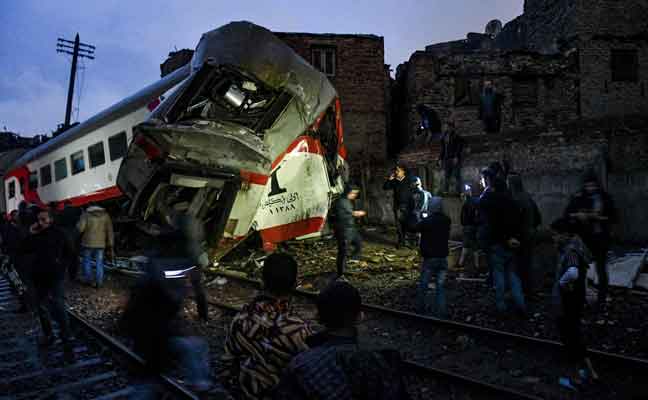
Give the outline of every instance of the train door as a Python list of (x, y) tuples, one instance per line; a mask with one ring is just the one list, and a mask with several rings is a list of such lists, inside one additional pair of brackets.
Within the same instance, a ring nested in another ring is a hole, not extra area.
[(24, 181), (21, 185), (21, 179), (15, 176), (12, 176), (5, 179), (4, 184), (6, 204), (6, 212), (9, 213), (13, 210), (17, 210), (19, 205), (24, 199)]

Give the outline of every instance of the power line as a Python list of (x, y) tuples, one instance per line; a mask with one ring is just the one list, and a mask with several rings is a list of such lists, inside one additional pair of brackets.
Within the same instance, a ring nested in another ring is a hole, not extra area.
[[(94, 60), (94, 54), (96, 47), (91, 45), (80, 42), (79, 34), (77, 33), (74, 41), (72, 41), (60, 38), (57, 39), (56, 52), (72, 55), (72, 59), (66, 109), (64, 128), (70, 127), (70, 120), (72, 109), (72, 105), (77, 68), (78, 58), (86, 58)], [(77, 111), (79, 107), (79, 103), (77, 103)], [(77, 112), (77, 119), (78, 117), (78, 110)]]

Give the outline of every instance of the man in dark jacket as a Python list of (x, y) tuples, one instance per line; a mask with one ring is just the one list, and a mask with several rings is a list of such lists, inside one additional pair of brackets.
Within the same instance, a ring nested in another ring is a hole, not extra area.
[(479, 119), (483, 121), (484, 129), (486, 133), (495, 133), (499, 132), (501, 123), (501, 107), (502, 99), (500, 94), (496, 90), (492, 82), (493, 81), (485, 81), (483, 91), (480, 98)]
[(468, 185), (466, 185), (463, 195), (463, 201), (460, 218), (463, 231), (463, 242), (461, 255), (458, 264), (458, 268), (463, 268), (467, 258), (472, 258), (475, 269), (478, 268), (477, 242), (478, 212), (478, 199), (473, 196), (472, 188)]
[(516, 256), (516, 269), (521, 281), (525, 296), (530, 296), (534, 285), (530, 278), (533, 276), (533, 250), (535, 246), (535, 237), (537, 228), (542, 222), (542, 218), (537, 205), (529, 193), (524, 190), (521, 176), (517, 174), (512, 174), (508, 176), (508, 185), (509, 189), (520, 213), (520, 235), (519, 239), (520, 243)]
[(519, 277), (515, 270), (513, 260), (515, 251), (519, 246), (520, 228), (517, 207), (510, 194), (499, 180), (495, 180), (495, 174), (487, 169), (481, 172), (485, 185), (485, 189), (480, 199), (479, 210), (482, 225), (480, 229), (480, 240), (486, 252), (489, 266), (492, 271), (493, 281), (496, 293), (496, 305), (498, 312), (505, 313), (507, 308), (504, 295), (508, 285), (516, 308), (520, 314), (526, 313), (526, 307)]
[(347, 256), (347, 250), (351, 244), (354, 248), (351, 259), (358, 260), (361, 254), (362, 248), (362, 239), (357, 230), (354, 219), (365, 216), (366, 212), (359, 210), (354, 210), (352, 202), (356, 199), (359, 193), (359, 189), (355, 186), (347, 185), (340, 198), (334, 203), (334, 231), (338, 247), (337, 261), (336, 259), (338, 277), (343, 275), (346, 268)]
[(56, 225), (60, 227), (65, 233), (68, 240), (74, 250), (74, 254), (69, 267), (69, 275), (72, 280), (77, 278), (80, 265), (79, 261), (80, 247), (80, 237), (79, 232), (77, 229), (77, 225), (80, 219), (82, 212), (81, 208), (72, 206), (70, 201), (64, 201), (64, 207), (58, 214), (56, 220)]
[(323, 332), (309, 337), (307, 343), (310, 349), (295, 356), (285, 370), (279, 384), (274, 391), (273, 398), (277, 400), (289, 399), (294, 400), (318, 399), (323, 400), (353, 399), (360, 400), (407, 400), (409, 396), (406, 391), (401, 372), (402, 362), (397, 351), (391, 350), (376, 351), (362, 350), (359, 345), (356, 325), (361, 318), (361, 298), (359, 292), (348, 283), (338, 281), (331, 284), (319, 294), (317, 304), (319, 321), (327, 328)]
[(2, 246), (4, 254), (8, 256), (10, 264), (17, 276), (15, 284), (20, 286), (19, 294), (21, 306), (17, 312), (22, 313), (29, 311), (33, 306), (30, 296), (34, 293), (27, 293), (31, 283), (29, 272), (31, 264), (29, 260), (29, 256), (22, 248), (23, 244), (26, 239), (29, 232), (28, 227), (24, 227), (19, 224), (18, 210), (13, 210), (10, 214), (9, 219), (3, 228), (2, 237)]
[(598, 294), (598, 307), (603, 309), (608, 294), (609, 278), (607, 267), (607, 255), (610, 245), (612, 225), (617, 222), (617, 213), (611, 196), (601, 188), (595, 173), (590, 171), (585, 176), (583, 183), (583, 189), (571, 199), (565, 211), (565, 216), (577, 219), (580, 225), (579, 235), (592, 253), (596, 266), (599, 287)]
[(441, 141), (441, 151), (438, 162), (439, 166), (444, 170), (444, 182), (443, 191), (449, 194), (450, 180), (454, 176), (455, 182), (454, 191), (457, 195), (462, 192), (461, 169), (463, 157), (464, 139), (455, 132), (455, 121), (451, 118), (447, 123), (446, 132)]
[(33, 263), (30, 269), (31, 276), (35, 290), (34, 298), (38, 307), (38, 312), (44, 335), (41, 341), (41, 345), (48, 346), (55, 342), (48, 310), (59, 326), (61, 339), (64, 347), (64, 354), (66, 361), (72, 362), (74, 356), (70, 340), (69, 320), (65, 309), (64, 298), (64, 285), (66, 269), (69, 264), (72, 251), (62, 231), (58, 228), (52, 225), (51, 210), (43, 209), (37, 213), (37, 220), (30, 228), (30, 236), (23, 244), (25, 251), (34, 255)]
[(405, 244), (405, 237), (407, 230), (407, 208), (411, 195), (411, 191), (407, 177), (406, 171), (404, 167), (399, 165), (384, 183), (383, 188), (385, 190), (391, 190), (393, 193), (393, 209), (397, 232), (397, 249)]
[(421, 269), (421, 273), (417, 289), (416, 300), (416, 309), (419, 314), (427, 313), (426, 295), (430, 279), (435, 276), (436, 290), (434, 313), (438, 318), (448, 318), (444, 285), (448, 267), (447, 259), (448, 253), (448, 243), (450, 232), (451, 220), (442, 211), (442, 200), (438, 197), (433, 197), (428, 208), (430, 214), (417, 224), (414, 230), (421, 233), (420, 250), (423, 259)]

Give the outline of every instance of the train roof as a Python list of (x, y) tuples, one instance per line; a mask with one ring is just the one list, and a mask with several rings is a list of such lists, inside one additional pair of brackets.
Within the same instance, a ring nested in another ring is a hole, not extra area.
[(156, 82), (148, 86), (91, 117), (82, 123), (65, 131), (65, 132), (28, 152), (14, 162), (10, 170), (30, 162), (75, 140), (136, 110), (149, 104), (153, 99), (157, 98), (183, 80), (189, 75), (190, 69), (189, 63)]

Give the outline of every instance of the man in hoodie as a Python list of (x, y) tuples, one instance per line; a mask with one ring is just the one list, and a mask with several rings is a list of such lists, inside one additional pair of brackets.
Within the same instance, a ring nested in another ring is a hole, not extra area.
[(334, 231), (337, 242), (338, 252), (336, 261), (338, 277), (342, 276), (346, 268), (347, 258), (347, 251), (350, 245), (354, 248), (351, 256), (351, 260), (358, 260), (362, 251), (362, 239), (355, 225), (355, 219), (366, 215), (366, 211), (354, 210), (353, 202), (357, 197), (359, 193), (359, 189), (355, 186), (347, 185), (341, 196), (334, 204)]
[(89, 283), (91, 279), (91, 263), (94, 258), (96, 268), (96, 274), (95, 287), (98, 288), (102, 286), (104, 273), (104, 257), (106, 253), (112, 254), (114, 241), (113, 228), (111, 218), (105, 209), (92, 203), (82, 215), (77, 225), (77, 228), (81, 236), (81, 241), (83, 261), (83, 277), (85, 282)]
[(402, 367), (399, 352), (392, 350), (372, 351), (360, 349), (356, 326), (361, 318), (361, 298), (358, 290), (346, 282), (336, 281), (321, 292), (317, 300), (318, 318), (325, 328), (324, 332), (308, 337), (307, 342), (310, 349), (295, 356), (284, 370), (281, 381), (273, 393), (273, 399), (280, 400), (288, 399), (295, 400), (317, 399), (324, 400), (407, 400), (409, 396), (406, 391), (401, 372)]
[(447, 258), (449, 253), (448, 244), (451, 222), (450, 218), (443, 214), (441, 197), (433, 197), (428, 208), (429, 214), (416, 225), (414, 231), (421, 232), (420, 249), (422, 257), (421, 273), (416, 296), (416, 311), (420, 314), (426, 314), (428, 310), (427, 293), (429, 283), (434, 275), (436, 286), (436, 292), (434, 308), (434, 315), (440, 318), (447, 318), (447, 311), (444, 285), (448, 267)]
[(542, 222), (542, 218), (537, 205), (529, 193), (524, 190), (521, 176), (518, 174), (512, 174), (508, 176), (508, 187), (520, 213), (520, 246), (517, 251), (516, 256), (516, 269), (521, 281), (525, 296), (530, 296), (534, 285), (531, 279), (533, 275), (533, 250), (536, 242), (534, 242), (537, 228)]

